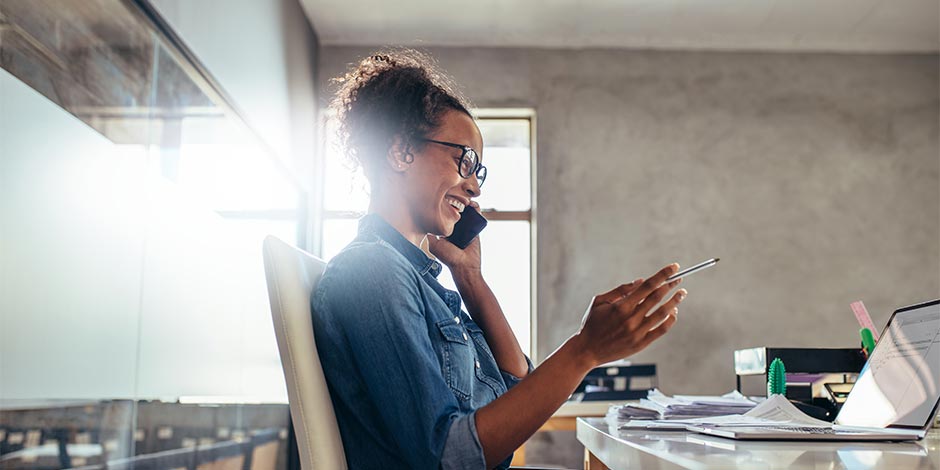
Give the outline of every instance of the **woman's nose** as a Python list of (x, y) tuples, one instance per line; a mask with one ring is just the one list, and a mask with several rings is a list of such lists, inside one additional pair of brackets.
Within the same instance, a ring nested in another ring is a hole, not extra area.
[(471, 177), (465, 179), (463, 185), (464, 189), (468, 196), (472, 198), (480, 196), (481, 190), (479, 183), (475, 175), (471, 175)]

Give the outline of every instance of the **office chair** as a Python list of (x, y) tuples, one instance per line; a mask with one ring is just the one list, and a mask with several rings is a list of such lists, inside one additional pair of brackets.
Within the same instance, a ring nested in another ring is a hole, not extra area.
[(267, 236), (263, 243), (263, 255), (269, 298), (277, 342), (287, 386), (290, 412), (296, 435), (302, 470), (346, 469), (347, 465), (339, 431), (326, 382), (316, 348), (311, 319), (310, 296), (320, 279), (326, 266), (323, 261), (272, 236)]
[[(316, 348), (311, 318), (310, 295), (316, 287), (326, 266), (325, 262), (270, 235), (263, 241), (263, 254), (268, 291), (277, 342), (287, 386), (290, 411), (296, 434), (302, 470), (346, 469), (347, 465), (339, 431), (326, 382)], [(514, 469), (541, 470), (536, 467), (510, 467)]]

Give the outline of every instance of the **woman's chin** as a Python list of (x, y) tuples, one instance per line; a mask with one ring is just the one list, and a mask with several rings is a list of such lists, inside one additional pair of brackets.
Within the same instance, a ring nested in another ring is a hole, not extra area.
[(441, 219), (438, 227), (439, 233), (436, 235), (443, 237), (448, 237), (452, 234), (457, 223), (459, 219), (454, 219), (453, 217), (449, 217), (449, 213), (444, 215), (446, 216)]
[(446, 221), (442, 224), (440, 232), (438, 235), (442, 237), (448, 237), (452, 235), (456, 224), (456, 222)]
[(441, 236), (447, 238), (445, 237), (449, 237), (453, 234), (454, 230), (454, 226), (453, 224), (449, 226), (448, 226)]

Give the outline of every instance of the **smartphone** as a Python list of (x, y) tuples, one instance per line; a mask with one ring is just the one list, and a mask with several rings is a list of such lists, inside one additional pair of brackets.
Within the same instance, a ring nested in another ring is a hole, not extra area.
[(703, 270), (716, 265), (720, 258), (713, 258), (708, 260), (686, 269), (679, 272), (667, 278), (666, 283), (672, 282), (676, 280), (699, 271)]
[(467, 205), (462, 212), (460, 218), (454, 227), (453, 233), (446, 239), (461, 249), (465, 249), (471, 242), (487, 225), (487, 221), (476, 209), (469, 205)]

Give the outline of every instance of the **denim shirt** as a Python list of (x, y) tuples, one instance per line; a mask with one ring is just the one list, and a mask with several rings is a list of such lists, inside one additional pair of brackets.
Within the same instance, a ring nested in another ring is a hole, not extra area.
[[(475, 411), (513, 387), (521, 379), (500, 371), (481, 330), (462, 309), (459, 293), (443, 288), (436, 279), (442, 267), (376, 214), (361, 218), (358, 237), (331, 261), (311, 298), (315, 338), (350, 469), (484, 469), (485, 461), (475, 425)], [(512, 456), (496, 467), (507, 468)]]

